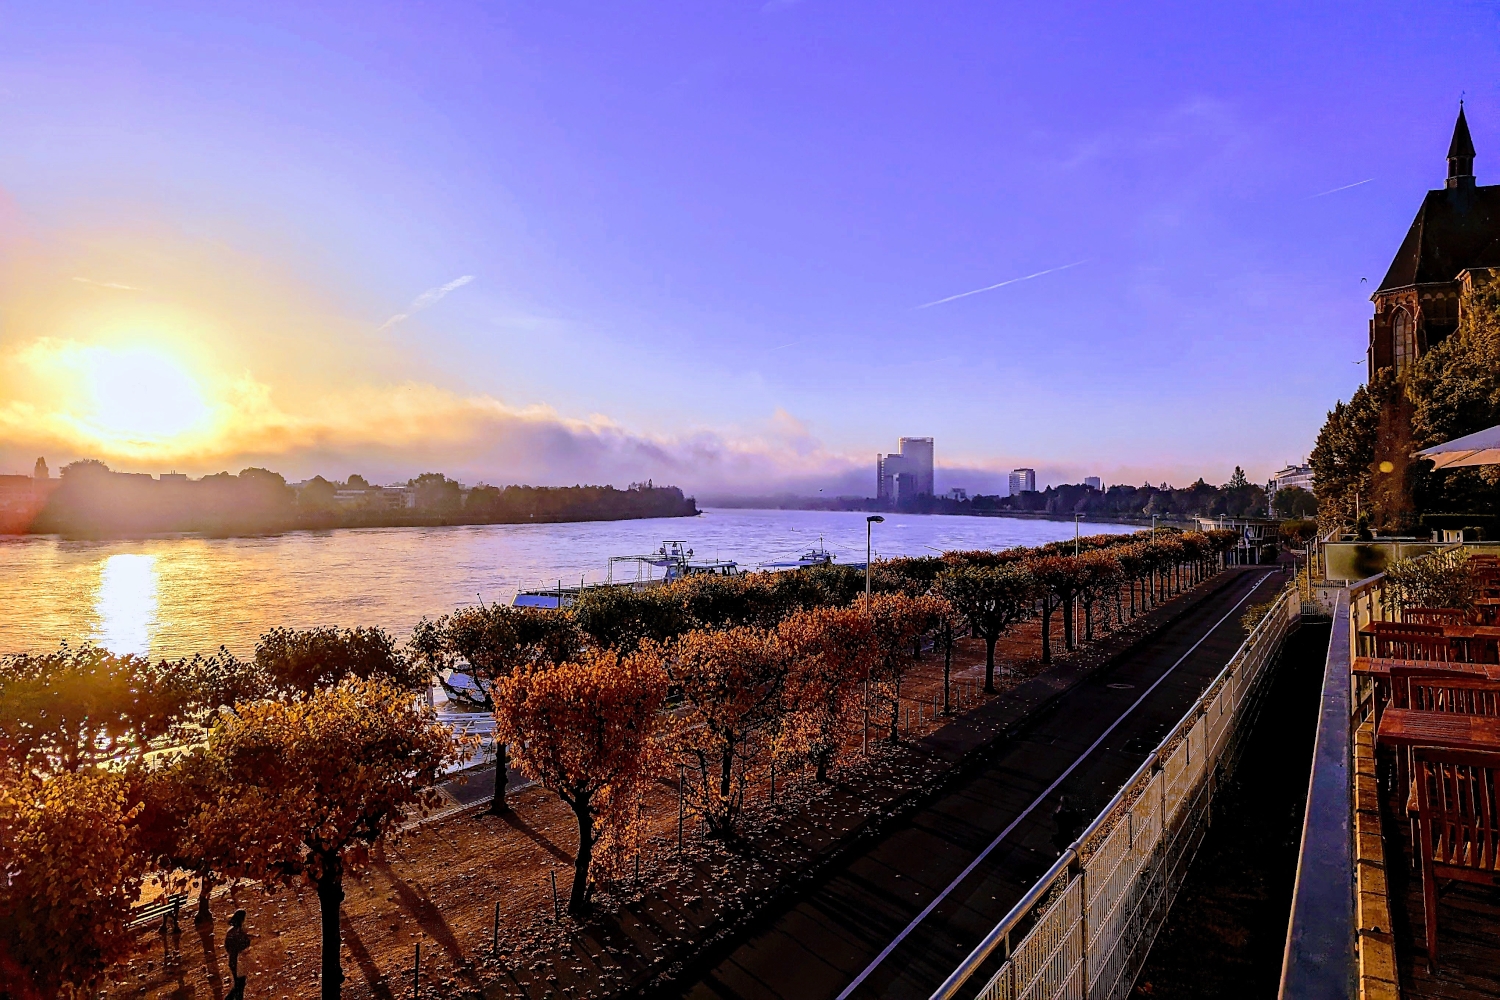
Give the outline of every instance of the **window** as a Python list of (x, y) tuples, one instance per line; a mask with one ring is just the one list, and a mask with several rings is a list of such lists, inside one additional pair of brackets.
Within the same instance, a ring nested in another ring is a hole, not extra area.
[(1415, 360), (1415, 347), (1414, 326), (1406, 309), (1397, 307), (1392, 317), (1393, 356), (1396, 373), (1401, 374), (1411, 362)]

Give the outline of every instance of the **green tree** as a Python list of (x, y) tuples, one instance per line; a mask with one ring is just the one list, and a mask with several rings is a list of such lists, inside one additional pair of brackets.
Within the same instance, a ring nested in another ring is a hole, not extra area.
[(1272, 506), (1275, 516), (1285, 519), (1301, 519), (1315, 517), (1317, 512), (1317, 499), (1311, 492), (1296, 486), (1289, 486), (1277, 491), (1274, 496)]
[(426, 665), (406, 656), (390, 636), (379, 627), (360, 627), (351, 629), (317, 628), (306, 630), (275, 628), (263, 635), (255, 651), (254, 665), (269, 695), (285, 698), (303, 695), (334, 686), (349, 678), (363, 680), (382, 679), (412, 692), (427, 684), (431, 675)]
[(1371, 495), (1372, 475), (1383, 408), (1399, 389), (1389, 368), (1379, 370), (1370, 382), (1356, 390), (1347, 404), (1341, 401), (1329, 413), (1309, 457), (1309, 463), (1313, 469), (1314, 491), (1319, 500), (1319, 522), (1325, 529), (1352, 523), (1355, 518), (1356, 496), (1367, 504)]

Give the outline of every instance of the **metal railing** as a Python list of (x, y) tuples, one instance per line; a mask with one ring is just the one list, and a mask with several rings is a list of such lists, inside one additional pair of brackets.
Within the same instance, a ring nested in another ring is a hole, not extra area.
[(999, 954), (1004, 961), (975, 996), (977, 1000), (1076, 1000), (1121, 997), (1129, 992), (1205, 832), (1215, 786), (1214, 771), (1234, 756), (1244, 720), (1258, 704), (1264, 677), (1300, 614), (1300, 599), (1292, 590), (1284, 591), (1214, 681), (1086, 830), (932, 996), (932, 1000), (961, 997), (969, 980)]

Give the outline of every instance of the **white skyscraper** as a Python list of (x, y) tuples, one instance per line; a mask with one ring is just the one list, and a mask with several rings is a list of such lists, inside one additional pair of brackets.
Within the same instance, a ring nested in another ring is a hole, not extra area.
[(933, 438), (901, 437), (898, 443), (898, 453), (877, 456), (877, 499), (889, 502), (907, 501), (919, 495), (934, 495), (934, 449)]
[(1036, 474), (1034, 469), (1024, 468), (1018, 468), (1011, 472), (1009, 478), (1009, 494), (1014, 496), (1022, 492), (1036, 491)]

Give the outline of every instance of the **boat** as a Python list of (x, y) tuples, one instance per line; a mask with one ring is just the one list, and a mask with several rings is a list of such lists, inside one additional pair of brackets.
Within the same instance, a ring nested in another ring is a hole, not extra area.
[[(656, 551), (643, 554), (609, 557), (606, 580), (603, 584), (566, 586), (559, 581), (556, 587), (539, 588), (518, 592), (512, 606), (550, 609), (554, 610), (571, 606), (588, 586), (625, 587), (639, 588), (669, 583), (697, 575), (735, 576), (742, 572), (734, 560), (700, 560), (695, 558), (694, 550), (687, 547), (685, 540), (665, 540)], [(616, 580), (616, 564), (635, 564), (634, 578)]]
[(823, 537), (820, 536), (817, 545), (810, 548), (796, 559), (791, 560), (761, 563), (757, 568), (761, 571), (781, 571), (802, 569), (833, 564), (834, 556), (825, 547)]

